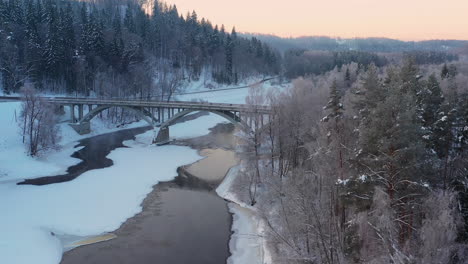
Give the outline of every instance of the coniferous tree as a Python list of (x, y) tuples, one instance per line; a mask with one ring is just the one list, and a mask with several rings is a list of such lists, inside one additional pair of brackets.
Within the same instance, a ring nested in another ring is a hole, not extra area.
[(134, 33), (136, 32), (133, 15), (132, 10), (130, 5), (128, 5), (126, 11), (124, 19), (124, 25), (130, 33)]
[[(407, 65), (396, 71), (390, 69), (385, 84), (379, 90), (378, 101), (366, 102), (367, 111), (363, 111), (365, 122), (360, 123), (359, 149), (356, 157), (358, 166), (364, 175), (368, 176), (372, 182), (382, 186), (388, 195), (393, 209), (402, 221), (399, 225), (399, 241), (403, 244), (411, 235), (411, 217), (414, 213), (414, 205), (417, 201), (406, 196), (410, 193), (419, 193), (423, 191), (420, 182), (430, 182), (434, 180), (431, 160), (431, 156), (425, 151), (420, 122), (418, 115), (418, 105), (414, 93), (415, 88), (409, 85), (408, 81), (414, 78), (415, 69)], [(420, 83), (412, 83), (418, 87)]]
[(225, 51), (226, 51), (226, 57), (225, 55), (226, 65), (225, 69), (226, 75), (226, 81), (227, 83), (231, 83), (233, 80), (232, 81), (233, 73), (233, 54), (234, 44), (232, 40), (231, 36), (227, 36)]
[(444, 79), (448, 77), (449, 71), (446, 63), (445, 63), (441, 71), (441, 78)]
[(418, 94), (418, 98), (423, 127), (424, 127), (424, 138), (428, 147), (435, 151), (440, 155), (442, 154), (440, 149), (436, 147), (440, 143), (436, 142), (440, 139), (438, 131), (440, 131), (445, 124), (444, 120), (440, 120), (442, 113), (442, 119), (447, 113), (442, 112), (442, 103), (444, 102), (444, 98), (441, 90), (439, 84), (435, 75), (431, 75), (428, 80), (425, 86)]
[[(255, 74), (275, 74), (279, 66), (277, 54), (266, 45), (257, 40), (252, 41), (238, 36), (234, 28), (231, 34), (226, 33), (224, 28), (214, 27), (207, 19), (199, 19), (195, 11), (184, 17), (180, 16), (175, 5), (169, 6), (156, 0), (151, 17), (136, 3), (127, 3), (125, 13), (111, 1), (83, 2), (48, 0), (0, 0), (0, 39), (3, 49), (0, 60), (3, 66), (2, 80), (5, 84), (5, 90), (17, 91), (25, 80), (31, 81), (41, 90), (44, 84), (64, 91), (77, 92), (78, 86), (96, 89), (93, 76), (98, 75), (105, 76), (109, 74), (137, 74), (126, 71), (128, 65), (144, 63), (140, 58), (147, 58), (145, 62), (155, 66), (164, 64), (171, 65), (175, 69), (183, 69), (190, 78), (198, 79), (203, 69), (211, 72), (215, 81), (230, 83)], [(118, 72), (106, 71), (110, 68)], [(254, 56), (258, 49), (258, 57)]]

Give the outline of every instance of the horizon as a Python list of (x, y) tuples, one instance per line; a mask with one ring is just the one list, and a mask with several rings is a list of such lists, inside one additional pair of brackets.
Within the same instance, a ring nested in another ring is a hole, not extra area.
[(327, 36), (333, 38), (385, 38), (406, 41), (447, 40), (468, 40), (468, 21), (465, 17), (468, 10), (468, 1), (460, 0), (453, 0), (448, 4), (442, 4), (436, 0), (414, 0), (409, 2), (404, 0), (395, 0), (391, 2), (371, 0), (361, 0), (341, 1), (331, 3), (314, 0), (290, 0), (288, 5), (278, 2), (259, 0), (252, 2), (245, 0), (239, 0), (235, 2), (218, 0), (165, 0), (169, 5), (175, 4), (182, 15), (195, 10), (199, 18), (203, 17), (218, 25), (224, 25), (229, 32), (234, 26), (238, 32), (245, 32), (249, 34), (259, 34), (272, 35), (284, 38), (296, 38), (314, 36)]
[(436, 41), (467, 41), (468, 43), (468, 37), (465, 39), (447, 39), (435, 38), (431, 39), (413, 40), (406, 40), (397, 38), (393, 38), (384, 36), (382, 36), (354, 37), (346, 37), (326, 35), (312, 35), (290, 36), (281, 36), (270, 33), (248, 32), (243, 32), (237, 31), (237, 27), (236, 30), (238, 34), (251, 35), (260, 35), (272, 37), (277, 37), (283, 39), (289, 39), (312, 38), (319, 38), (342, 39), (384, 39), (401, 41), (406, 42), (413, 42)]

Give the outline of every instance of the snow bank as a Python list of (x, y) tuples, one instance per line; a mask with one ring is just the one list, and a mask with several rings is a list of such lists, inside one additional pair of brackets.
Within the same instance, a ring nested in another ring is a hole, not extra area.
[(178, 123), (170, 126), (170, 138), (177, 138), (181, 139), (186, 138), (191, 138), (203, 136), (211, 132), (208, 130), (216, 125), (216, 124), (229, 122), (224, 118), (218, 115), (210, 113), (211, 114), (201, 116), (194, 120), (188, 121), (182, 123)]
[(185, 147), (172, 146), (156, 147), (146, 145), (154, 134), (150, 131), (137, 137), (134, 142), (125, 142), (130, 148), (121, 148), (113, 151), (107, 156), (114, 161), (114, 166), (103, 169), (88, 171), (73, 181), (69, 182), (44, 186), (19, 186), (12, 183), (0, 184), (0, 212), (9, 212), (0, 218), (0, 232), (2, 239), (0, 246), (0, 263), (28, 263), (45, 264), (58, 263), (62, 252), (62, 247), (55, 236), (50, 233), (83, 236), (94, 235), (115, 230), (127, 219), (142, 211), (141, 203), (148, 193), (152, 191), (152, 186), (160, 181), (172, 180), (177, 174), (176, 169), (182, 165), (192, 163), (201, 158), (196, 151)]
[[(35, 159), (26, 155), (14, 114), (19, 113), (20, 103), (0, 103), (0, 123), (2, 127), (0, 139), (0, 172), (3, 176), (0, 180), (0, 212), (4, 212), (0, 218), (0, 263), (31, 264), (51, 264), (60, 262), (63, 247), (56, 235), (90, 236), (110, 232), (119, 228), (122, 223), (142, 210), (141, 202), (158, 182), (172, 180), (177, 174), (176, 170), (179, 166), (192, 163), (202, 158), (196, 151), (186, 147), (174, 146), (147, 146), (154, 136), (153, 131), (137, 136), (135, 140), (123, 142), (128, 148), (118, 148), (107, 156), (115, 162), (113, 167), (89, 171), (70, 182), (41, 186), (15, 185), (19, 179), (40, 176), (54, 175), (79, 161), (69, 157), (74, 151), (74, 141), (85, 137), (77, 135), (66, 123), (62, 124), (62, 150), (46, 153), (43, 158)], [(171, 127), (171, 133), (179, 138), (206, 134), (209, 128), (221, 120), (219, 116), (208, 116)], [(114, 130), (98, 124), (93, 129), (95, 134)], [(132, 126), (146, 125), (143, 122)]]
[(69, 156), (75, 151), (74, 144), (65, 144), (59, 152), (51, 151), (42, 158), (37, 159), (27, 156), (26, 149), (22, 142), (22, 138), (20, 129), (17, 120), (20, 114), (21, 102), (9, 102), (7, 103), (0, 103), (0, 123), (1, 127), (0, 134), (0, 182), (35, 177), (58, 174), (63, 173), (67, 167), (75, 164), (80, 161)]
[[(60, 124), (61, 136), (58, 150), (50, 150), (43, 154), (38, 158), (33, 158), (27, 155), (26, 149), (23, 143), (20, 129), (18, 125), (18, 121), (21, 109), (21, 102), (0, 102), (0, 182), (16, 180), (17, 181), (27, 178), (32, 178), (44, 176), (56, 175), (64, 173), (68, 167), (76, 164), (81, 161), (75, 158), (69, 157), (80, 148), (75, 148), (78, 140), (99, 134), (111, 132), (121, 129), (107, 126), (98, 119), (93, 119), (91, 124), (92, 132), (86, 135), (79, 135), (65, 122)], [(129, 124), (126, 128), (140, 127), (147, 125), (144, 121)], [(70, 116), (67, 113), (64, 117)]]
[(232, 229), (233, 233), (229, 244), (231, 255), (226, 262), (229, 264), (243, 264), (247, 263), (252, 264), (264, 264), (263, 255), (263, 239), (259, 235), (260, 224), (254, 212), (235, 203), (229, 203), (229, 210), (233, 215), (233, 220)]
[(236, 196), (235, 192), (231, 191), (235, 177), (239, 174), (240, 169), (242, 165), (238, 165), (230, 169), (222, 183), (218, 187), (216, 190), (217, 194), (227, 200), (232, 201), (229, 204), (229, 209), (233, 216), (233, 223), (232, 228), (233, 234), (230, 241), (229, 246), (231, 254), (227, 261), (228, 264), (243, 264), (247, 263), (252, 264), (259, 264), (272, 263), (270, 254), (266, 245), (264, 237), (266, 226), (263, 220), (259, 215), (255, 208), (244, 203), (239, 199)]

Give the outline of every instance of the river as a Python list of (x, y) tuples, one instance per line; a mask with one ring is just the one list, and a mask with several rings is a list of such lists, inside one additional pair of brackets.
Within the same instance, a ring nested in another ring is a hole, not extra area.
[[(76, 248), (65, 253), (61, 263), (65, 264), (72, 263), (173, 263), (214, 264), (225, 263), (230, 254), (228, 246), (231, 234), (232, 217), (228, 210), (226, 201), (216, 195), (214, 189), (220, 184), (229, 168), (235, 165), (238, 161), (232, 149), (234, 140), (232, 125), (217, 125), (209, 135), (199, 138), (175, 142), (180, 145), (187, 145), (200, 150), (200, 154), (206, 157), (198, 162), (178, 168), (178, 175), (173, 181), (157, 184), (143, 202), (143, 212), (128, 220), (114, 233), (117, 237), (111, 240)], [(82, 140), (78, 144), (83, 147), (72, 156), (82, 159), (80, 163), (68, 169), (67, 174), (24, 181), (22, 184), (44, 185), (73, 180), (85, 171), (95, 169), (112, 166), (113, 162), (105, 157), (116, 148), (123, 147), (123, 141), (132, 139), (137, 135), (148, 130), (150, 128), (137, 128), (119, 131)]]

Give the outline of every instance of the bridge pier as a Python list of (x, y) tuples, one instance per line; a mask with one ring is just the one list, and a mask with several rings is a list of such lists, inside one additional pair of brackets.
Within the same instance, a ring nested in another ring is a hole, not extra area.
[(83, 115), (84, 109), (83, 110), (84, 106), (81, 104), (79, 105), (78, 106), (78, 110), (79, 120), (82, 120), (83, 119)]
[(169, 127), (162, 127), (159, 131), (157, 135), (157, 136), (153, 142), (154, 143), (158, 145), (162, 145), (168, 143), (169, 143), (169, 138), (170, 140), (169, 133)]
[(75, 118), (75, 114), (74, 110), (75, 108), (74, 106), (76, 105), (71, 104), (70, 107), (70, 122), (73, 123), (76, 121)]
[(81, 135), (88, 134), (92, 131), (91, 130), (90, 122), (83, 122), (81, 123), (71, 123), (69, 124), (77, 133)]

